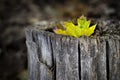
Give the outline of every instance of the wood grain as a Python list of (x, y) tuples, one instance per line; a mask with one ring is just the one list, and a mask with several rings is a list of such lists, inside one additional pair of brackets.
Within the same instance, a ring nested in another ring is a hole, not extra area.
[(92, 38), (90, 37), (86, 37), (84, 36), (80, 38), (73, 38), (73, 37), (57, 35), (51, 32), (46, 31), (42, 30), (39, 30), (35, 28), (28, 28), (30, 29), (26, 29), (26, 41), (28, 52), (28, 66), (29, 80), (120, 80), (120, 36), (116, 37), (112, 36), (100, 36)]

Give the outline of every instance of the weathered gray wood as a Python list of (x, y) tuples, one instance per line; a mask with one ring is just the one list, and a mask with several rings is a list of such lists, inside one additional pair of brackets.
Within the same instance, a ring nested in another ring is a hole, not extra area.
[(54, 43), (53, 44), (54, 48), (55, 47), (53, 51), (54, 53), (55, 51), (56, 56), (55, 54), (56, 60), (56, 80), (79, 80), (79, 73), (78, 58), (78, 41), (73, 39), (69, 39), (67, 36), (67, 38), (65, 37), (63, 38), (57, 37)]
[(81, 72), (81, 80), (91, 80), (92, 67), (91, 62), (92, 64), (92, 58), (90, 57), (90, 53), (88, 49), (89, 49), (88, 46), (89, 48), (88, 42), (89, 44), (88, 40), (90, 39), (84, 38), (86, 39), (82, 38), (80, 40), (80, 58)]
[(51, 42), (49, 36), (42, 33), (38, 34), (38, 42), (39, 50), (39, 54), (40, 56), (39, 57), (41, 62), (42, 62), (47, 65), (47, 66), (52, 67), (53, 63), (52, 58), (52, 53)]
[(51, 67), (53, 66), (52, 55), (51, 43), (48, 35), (46, 35), (42, 33), (38, 34), (37, 38), (38, 36), (38, 45), (39, 53), (38, 51), (40, 63), (40, 80), (53, 80), (53, 75), (52, 74)]
[[(80, 41), (80, 46), (79, 44), (80, 48), (79, 46), (80, 50), (80, 55), (81, 53), (80, 57), (81, 71), (81, 80), (107, 80), (106, 71), (106, 44), (105, 40), (99, 39), (101, 38), (95, 39), (85, 38), (81, 38)], [(103, 41), (100, 41), (101, 40)]]
[(47, 31), (41, 30), (39, 30), (35, 28), (31, 28), (26, 30), (26, 41), (28, 50), (28, 54), (29, 80), (119, 80), (120, 78), (120, 36), (116, 37), (112, 36), (107, 36), (91, 38), (87, 37), (76, 38), (58, 35), (55, 34)]
[(109, 62), (108, 60), (108, 65), (109, 69), (108, 67), (109, 71), (108, 75), (109, 77), (108, 76), (109, 80), (120, 80), (120, 40), (112, 39), (111, 38), (108, 40), (107, 47), (107, 51)]
[(39, 71), (38, 67), (39, 68), (38, 64), (37, 51), (37, 47), (35, 43), (31, 41), (32, 42), (28, 42), (27, 40), (26, 44), (27, 42), (28, 54), (29, 52), (28, 57), (28, 70), (29, 76), (28, 80), (38, 80), (39, 78), (38, 79), (39, 74), (38, 69)]
[(67, 59), (66, 62), (67, 65), (66, 65), (68, 76), (67, 74), (68, 79), (65, 80), (80, 80), (79, 77), (79, 58), (78, 45), (78, 40), (77, 40), (73, 38), (67, 38), (67, 41), (65, 42), (69, 41), (67, 44), (67, 53), (68, 51), (66, 58)]
[[(97, 74), (97, 80), (109, 80), (107, 79), (107, 62), (106, 62), (106, 58), (108, 57), (106, 56), (106, 37), (100, 38), (97, 39), (97, 43), (96, 44), (97, 44), (98, 52), (95, 52), (95, 54), (97, 54), (96, 56), (96, 58), (93, 63), (96, 61), (97, 62), (97, 64), (95, 64), (96, 65), (96, 74)], [(97, 54), (98, 53), (98, 54)]]
[(51, 68), (53, 65), (52, 57), (52, 53), (50, 47), (51, 49), (50, 44), (50, 43), (49, 39), (44, 39), (47, 37), (45, 36), (41, 33), (42, 34), (37, 34), (37, 36), (35, 31), (34, 34), (32, 30), (27, 31), (29, 30), (26, 31), (27, 40), (26, 42), (28, 50), (28, 66), (29, 76), (29, 80), (53, 80), (53, 78), (54, 78), (52, 73)]

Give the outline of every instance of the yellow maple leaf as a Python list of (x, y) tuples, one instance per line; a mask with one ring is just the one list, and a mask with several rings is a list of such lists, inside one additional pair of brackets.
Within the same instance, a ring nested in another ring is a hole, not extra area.
[(96, 24), (90, 27), (89, 28), (91, 21), (89, 20), (87, 21), (86, 17), (82, 16), (81, 17), (77, 19), (77, 25), (75, 25), (71, 22), (64, 22), (63, 27), (66, 29), (62, 29), (58, 28), (53, 30), (56, 34), (66, 35), (71, 36), (73, 36), (77, 38), (84, 35), (87, 36), (89, 36), (94, 33), (95, 27), (96, 29)]

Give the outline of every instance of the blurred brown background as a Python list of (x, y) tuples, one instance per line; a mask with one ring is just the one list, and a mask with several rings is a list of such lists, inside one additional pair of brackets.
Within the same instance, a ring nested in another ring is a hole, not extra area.
[(25, 43), (25, 39), (24, 28), (30, 25), (38, 23), (39, 21), (46, 20), (66, 19), (70, 19), (80, 17), (81, 15), (85, 15), (89, 18), (95, 18), (99, 19), (100, 18), (115, 19), (119, 20), (120, 18), (120, 0), (77, 0), (0, 0), (0, 80), (27, 80), (27, 51)]

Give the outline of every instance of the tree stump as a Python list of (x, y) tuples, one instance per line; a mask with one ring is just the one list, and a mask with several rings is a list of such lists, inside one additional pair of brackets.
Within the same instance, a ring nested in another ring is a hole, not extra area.
[(45, 28), (41, 26), (40, 30), (38, 27), (27, 28), (26, 31), (26, 41), (28, 52), (28, 66), (29, 80), (120, 80), (120, 36), (116, 37), (114, 35), (110, 36), (99, 36), (91, 38), (92, 37), (85, 37), (75, 38), (66, 36), (58, 35), (48, 31), (44, 31), (50, 26), (46, 24)]

